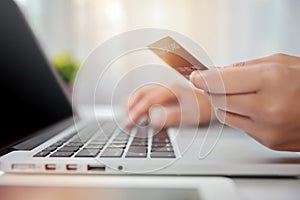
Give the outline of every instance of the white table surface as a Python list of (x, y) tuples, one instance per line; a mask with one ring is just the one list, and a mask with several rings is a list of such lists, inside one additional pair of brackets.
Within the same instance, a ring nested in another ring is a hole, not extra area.
[[(216, 178), (214, 177), (207, 177), (195, 176), (191, 177), (187, 176), (177, 176), (172, 177), (168, 176), (157, 176), (153, 177), (145, 176), (123, 176), (79, 175), (41, 175), (9, 174), (2, 173), (0, 176), (0, 188), (5, 185), (12, 186), (30, 186), (34, 185), (45, 186), (73, 186), (75, 185), (83, 188), (87, 186), (92, 186), (100, 180), (104, 181), (107, 183), (112, 182), (116, 182), (120, 183), (125, 182), (131, 182), (144, 183), (148, 181), (151, 183), (155, 180), (158, 182), (169, 182), (173, 177), (175, 181), (183, 183), (183, 182), (198, 181), (200, 182), (208, 178)], [(260, 178), (250, 177), (248, 178), (229, 178), (234, 184), (241, 198), (247, 200), (267, 199), (278, 200), (300, 200), (300, 178)], [(26, 200), (26, 196), (22, 199)]]

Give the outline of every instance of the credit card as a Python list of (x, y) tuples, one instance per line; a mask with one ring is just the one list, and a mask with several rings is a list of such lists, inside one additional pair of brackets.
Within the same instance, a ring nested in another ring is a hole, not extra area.
[(189, 76), (193, 70), (207, 70), (208, 68), (197, 59), (190, 53), (185, 49), (176, 41), (171, 37), (167, 36), (147, 46), (147, 47), (159, 57), (167, 64), (181, 74), (186, 78), (189, 80)]

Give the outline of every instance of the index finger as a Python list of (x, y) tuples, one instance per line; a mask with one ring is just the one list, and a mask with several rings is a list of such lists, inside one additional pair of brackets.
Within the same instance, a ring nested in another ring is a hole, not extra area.
[[(160, 86), (155, 86), (145, 90), (139, 91), (132, 101), (131, 106), (129, 106), (128, 111), (129, 117), (126, 121), (126, 123), (125, 123), (127, 127), (132, 125), (137, 122), (140, 117), (148, 113), (149, 109), (154, 105), (156, 104), (163, 105), (165, 104), (177, 102), (177, 98), (175, 94), (170, 90), (167, 88)], [(139, 95), (142, 91), (144, 95)]]
[(244, 67), (236, 67), (236, 65), (230, 66), (231, 67), (218, 68), (202, 71), (195, 71), (191, 73), (190, 79), (193, 84), (198, 88), (213, 94), (237, 94), (255, 92), (259, 90), (262, 81), (259, 75), (261, 72), (260, 65), (244, 62)]

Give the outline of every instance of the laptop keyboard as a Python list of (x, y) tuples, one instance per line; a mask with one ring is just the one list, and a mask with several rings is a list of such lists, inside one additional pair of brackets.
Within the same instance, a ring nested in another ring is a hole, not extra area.
[(147, 126), (135, 127), (129, 131), (132, 134), (127, 134), (118, 128), (114, 122), (110, 121), (101, 122), (102, 133), (99, 129), (98, 124), (94, 124), (87, 126), (78, 132), (69, 135), (54, 143), (35, 154), (34, 157), (78, 157), (85, 158), (83, 157), (116, 158), (176, 158), (173, 147), (166, 129), (163, 129), (149, 137), (149, 130)]

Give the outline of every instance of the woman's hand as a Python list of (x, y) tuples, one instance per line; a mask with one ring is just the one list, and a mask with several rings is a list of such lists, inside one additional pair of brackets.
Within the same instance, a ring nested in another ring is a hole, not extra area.
[(125, 124), (128, 128), (132, 126), (143, 116), (149, 116), (153, 125), (160, 127), (167, 127), (176, 126), (183, 122), (184, 124), (193, 125), (204, 124), (208, 123), (211, 119), (211, 115), (213, 112), (210, 104), (205, 94), (202, 92), (189, 88), (178, 85), (174, 85), (169, 89), (165, 87), (156, 85), (157, 86), (150, 86), (142, 88), (135, 93), (129, 98), (128, 103), (128, 118)]
[[(251, 61), (238, 63), (228, 67), (215, 69), (204, 71), (196, 71), (191, 74), (190, 79), (195, 86), (206, 91), (210, 97), (213, 106), (216, 110), (216, 117), (223, 123), (243, 130), (259, 142), (268, 147), (275, 150), (300, 151), (300, 58), (282, 54), (277, 54), (271, 56)], [(217, 76), (221, 76), (224, 86), (217, 84), (214, 85), (205, 83), (211, 83)], [(222, 103), (221, 99), (226, 98), (226, 104)]]

